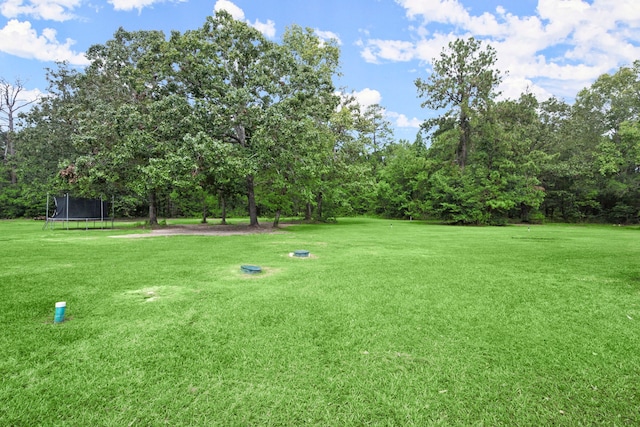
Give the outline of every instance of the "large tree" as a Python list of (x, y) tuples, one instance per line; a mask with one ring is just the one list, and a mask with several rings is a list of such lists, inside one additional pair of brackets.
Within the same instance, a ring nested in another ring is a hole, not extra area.
[(21, 129), (16, 135), (17, 144), (16, 155), (18, 162), (18, 180), (23, 183), (22, 197), (32, 205), (41, 207), (43, 196), (49, 192), (71, 191), (71, 183), (63, 181), (59, 173), (61, 169), (71, 164), (76, 157), (82, 154), (76, 148), (74, 142), (78, 135), (79, 127), (78, 115), (80, 106), (76, 97), (81, 73), (64, 63), (58, 63), (56, 69), (47, 69), (48, 91), (23, 117)]
[(133, 194), (148, 201), (150, 225), (158, 224), (158, 196), (183, 183), (191, 163), (187, 150), (183, 150), (184, 136), (189, 126), (191, 109), (186, 99), (172, 91), (171, 65), (166, 54), (167, 44), (164, 34), (158, 31), (129, 32), (120, 28), (106, 44), (92, 46), (87, 53), (90, 64), (76, 83), (75, 104), (78, 129), (74, 139), (75, 146), (80, 155), (71, 161), (64, 170), (65, 176), (76, 183), (80, 191), (87, 193)]
[(462, 169), (456, 161), (456, 149), (458, 145), (458, 134), (455, 122), (451, 121), (438, 129), (427, 152), (428, 193), (426, 203), (427, 210), (441, 218), (454, 223), (502, 224), (512, 217), (528, 221), (541, 204), (544, 194), (544, 190), (538, 177), (541, 165), (549, 162), (549, 157), (544, 151), (538, 109), (539, 104), (533, 96), (525, 94), (517, 101), (509, 100), (488, 104), (486, 110), (474, 114), (470, 124), (473, 130), (474, 149), (469, 153), (466, 168)]
[(379, 104), (373, 104), (365, 107), (356, 118), (355, 126), (358, 133), (371, 160), (373, 170), (376, 171), (381, 164), (383, 160), (384, 151), (393, 139), (393, 132), (391, 124), (387, 118), (385, 109)]
[(428, 187), (427, 182), (427, 168), (424, 148), (419, 140), (413, 144), (402, 140), (398, 143), (390, 145), (385, 152), (385, 164), (378, 173), (376, 211), (388, 217), (411, 218), (419, 218), (423, 216), (425, 199)]
[(255, 175), (259, 170), (258, 155), (263, 149), (255, 135), (264, 117), (265, 110), (274, 102), (274, 96), (281, 77), (276, 66), (278, 59), (276, 46), (258, 31), (243, 22), (236, 20), (225, 11), (220, 11), (207, 19), (203, 26), (197, 30), (187, 32), (183, 35), (174, 34), (173, 41), (180, 55), (176, 60), (179, 78), (193, 102), (200, 117), (204, 132), (210, 137), (224, 142), (238, 145), (243, 164), (250, 225), (258, 226), (258, 209), (255, 196)]
[(311, 30), (294, 25), (288, 28), (283, 36), (277, 65), (281, 76), (274, 102), (265, 112), (265, 121), (261, 127), (259, 137), (268, 149), (263, 151), (267, 156), (264, 160), (265, 183), (271, 189), (270, 194), (277, 225), (282, 210), (289, 205), (289, 210), (293, 211), (294, 206), (306, 205), (315, 201), (318, 212), (322, 212), (323, 195), (322, 182), (326, 174), (326, 159), (330, 157), (333, 145), (330, 138), (328, 124), (338, 104), (339, 97), (335, 95), (333, 80), (339, 65), (339, 49), (335, 40), (323, 41)]
[(173, 40), (180, 55), (176, 60), (179, 78), (196, 107), (203, 131), (212, 139), (239, 146), (238, 152), (244, 172), (250, 224), (258, 226), (257, 186), (268, 187), (265, 195), (277, 216), (286, 198), (296, 194), (308, 198), (312, 190), (308, 187), (318, 176), (317, 170), (310, 166), (319, 163), (312, 154), (322, 150), (322, 140), (313, 136), (323, 127), (337, 104), (332, 79), (337, 70), (339, 53), (336, 42), (323, 42), (311, 30), (293, 26), (284, 33), (282, 45), (266, 40), (257, 30), (221, 11), (210, 17), (200, 29), (187, 32), (183, 35), (174, 34)]
[[(342, 215), (364, 214), (372, 212), (375, 195), (375, 177), (367, 143), (371, 141), (362, 133), (360, 124), (362, 109), (353, 96), (342, 93), (342, 100), (339, 108), (332, 116), (329, 124), (331, 132), (332, 154), (327, 163), (327, 171), (323, 184), (323, 193), (326, 197), (325, 212), (330, 212), (331, 216)], [(322, 214), (317, 216), (322, 219)]]
[(431, 130), (435, 125), (442, 126), (454, 118), (457, 134), (456, 160), (461, 169), (465, 168), (469, 152), (472, 148), (472, 123), (473, 115), (482, 112), (497, 95), (496, 89), (501, 80), (499, 71), (494, 68), (497, 59), (495, 50), (489, 45), (484, 46), (480, 41), (472, 37), (468, 39), (458, 39), (448, 44), (447, 48), (443, 49), (439, 59), (434, 59), (432, 72), (425, 80), (418, 78), (415, 82), (420, 97), (425, 98), (422, 107), (426, 107), (436, 110), (448, 109), (440, 118), (426, 122), (424, 127)]

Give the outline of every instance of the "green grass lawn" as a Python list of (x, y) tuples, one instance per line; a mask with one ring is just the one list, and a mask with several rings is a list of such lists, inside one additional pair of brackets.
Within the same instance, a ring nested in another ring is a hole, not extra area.
[[(120, 240), (109, 236), (140, 230), (42, 230), (42, 223), (31, 221), (0, 221), (0, 425), (146, 426), (151, 425), (506, 425), (640, 425), (640, 229), (631, 227), (553, 225), (525, 227), (455, 227), (359, 218), (342, 220), (332, 225), (298, 225), (277, 234), (222, 236), (178, 236)], [(53, 324), (54, 303), (67, 301), (66, 321)], [(257, 264), (265, 271), (258, 276), (240, 273), (241, 264)], [(288, 254), (297, 248), (312, 251), (309, 259), (292, 258)]]

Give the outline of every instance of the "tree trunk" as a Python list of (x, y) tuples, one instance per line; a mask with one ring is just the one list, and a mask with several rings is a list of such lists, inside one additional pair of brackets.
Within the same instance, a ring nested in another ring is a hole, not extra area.
[(323, 215), (323, 196), (322, 192), (319, 192), (316, 198), (317, 206), (316, 205), (317, 215), (317, 219), (318, 221), (322, 221)]
[(208, 207), (206, 201), (206, 195), (203, 195), (202, 206), (202, 219), (201, 223), (204, 224), (208, 223), (207, 222), (207, 215)]
[(15, 147), (13, 139), (13, 118), (11, 115), (9, 118), (9, 131), (6, 135), (6, 145), (7, 143), (6, 152), (7, 152), (6, 159), (9, 169), (10, 181), (14, 186), (17, 182), (17, 177), (16, 168), (14, 163), (15, 153)]
[[(246, 184), (248, 204), (248, 208), (250, 220), (250, 226), (255, 227), (259, 226), (258, 222), (257, 207), (255, 199), (254, 184), (254, 176), (250, 174), (246, 176)], [(241, 125), (235, 126), (236, 135), (241, 146), (246, 148), (247, 144), (247, 135), (245, 127)]]
[(458, 161), (461, 169), (464, 171), (466, 163), (467, 158), (468, 146), (471, 132), (469, 120), (463, 105), (460, 120), (461, 132), (460, 137), (458, 153)]
[(250, 226), (255, 227), (259, 227), (258, 218), (257, 205), (255, 199), (254, 183), (254, 179), (253, 175), (247, 175), (246, 180), (247, 178), (247, 192), (248, 206), (250, 221)]
[(279, 222), (281, 214), (281, 209), (278, 209), (276, 212), (273, 224), (273, 228), (277, 228), (279, 226)]
[(305, 221), (311, 221), (312, 219), (312, 206), (310, 202), (307, 202), (306, 207), (305, 217)]
[(218, 192), (219, 200), (221, 211), (221, 223), (222, 225), (226, 225), (226, 218), (227, 214), (226, 209), (226, 203), (225, 199), (224, 194), (220, 189)]
[(521, 209), (520, 216), (520, 220), (524, 222), (529, 222), (530, 220), (530, 207), (526, 205), (523, 203), (521, 203)]
[(157, 200), (156, 193), (155, 191), (151, 191), (149, 195), (149, 225), (152, 226), (158, 225), (157, 210)]

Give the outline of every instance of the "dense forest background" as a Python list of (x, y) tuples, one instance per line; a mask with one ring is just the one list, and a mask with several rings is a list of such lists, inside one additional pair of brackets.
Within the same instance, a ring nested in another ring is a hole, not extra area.
[(91, 197), (114, 197), (118, 216), (147, 216), (152, 225), (159, 217), (248, 215), (255, 226), (259, 216), (274, 218), (276, 225), (282, 215), (325, 221), (342, 215), (371, 214), (394, 218), (430, 218), (458, 224), (505, 224), (509, 222), (586, 221), (626, 224), (640, 222), (640, 61), (603, 76), (578, 94), (572, 106), (556, 98), (540, 101), (528, 92), (516, 99), (502, 100), (497, 90), (502, 78), (492, 47), (472, 38), (453, 41), (434, 61), (431, 75), (414, 83), (426, 115), (437, 111), (438, 117), (426, 121), (414, 141), (395, 140), (382, 105), (362, 107), (344, 90), (340, 91), (332, 83), (339, 72), (338, 44), (321, 41), (311, 30), (290, 26), (279, 44), (265, 39), (258, 31), (222, 12), (208, 18), (200, 29), (167, 35), (158, 31), (116, 32), (111, 40), (88, 49), (89, 67), (79, 71), (62, 62), (48, 72), (48, 95), (31, 104), (20, 101), (21, 82), (0, 81), (0, 110), (3, 119), (0, 135), (0, 218), (43, 216), (46, 193)]

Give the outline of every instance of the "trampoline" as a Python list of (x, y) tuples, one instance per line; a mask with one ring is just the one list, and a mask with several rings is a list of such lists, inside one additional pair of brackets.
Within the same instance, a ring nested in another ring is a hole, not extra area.
[(68, 193), (61, 197), (53, 197), (55, 208), (54, 214), (50, 216), (50, 198), (47, 194), (46, 221), (43, 229), (49, 227), (53, 230), (55, 222), (61, 222), (69, 230), (69, 223), (73, 221), (79, 225), (81, 222), (85, 222), (85, 229), (89, 229), (89, 223), (92, 222), (95, 229), (96, 223), (100, 222), (100, 228), (105, 228), (105, 224), (111, 221), (111, 228), (113, 228), (114, 215), (113, 214), (113, 200), (111, 204), (112, 214), (109, 216), (109, 203), (101, 198), (99, 199), (93, 199), (70, 197)]

